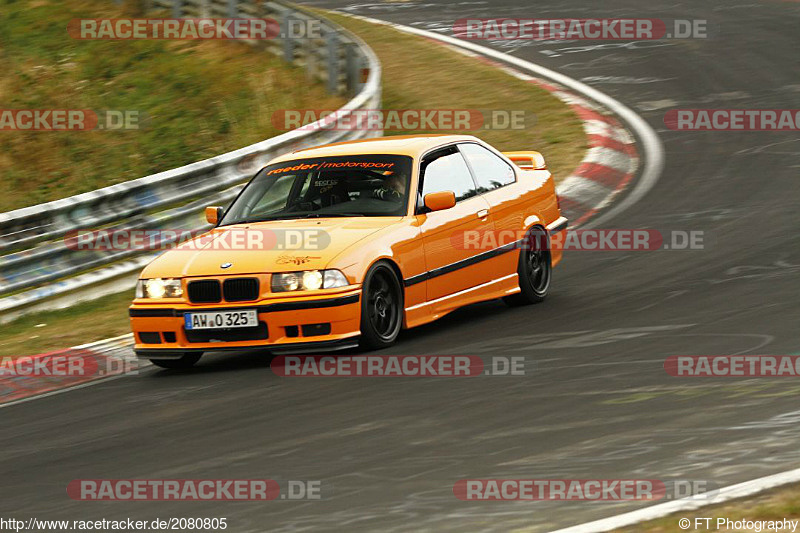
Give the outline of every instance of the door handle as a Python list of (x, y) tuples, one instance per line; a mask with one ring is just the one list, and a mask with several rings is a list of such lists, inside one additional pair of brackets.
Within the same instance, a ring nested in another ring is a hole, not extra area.
[(482, 219), (487, 217), (489, 214), (489, 210), (487, 209), (482, 209), (477, 212), (477, 217)]

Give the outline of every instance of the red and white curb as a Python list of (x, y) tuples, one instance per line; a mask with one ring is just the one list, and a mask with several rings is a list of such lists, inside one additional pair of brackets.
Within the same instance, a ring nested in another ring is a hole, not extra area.
[[(659, 179), (664, 163), (664, 150), (660, 139), (654, 129), (634, 111), (610, 96), (584, 83), (542, 66), (490, 48), (442, 34), (367, 17), (340, 12), (339, 14), (364, 21), (389, 27), (405, 33), (421, 36), (478, 55), (484, 60), (494, 60), (507, 69), (513, 67), (514, 75), (529, 78), (531, 82), (547, 85), (555, 95), (570, 104), (582, 119), (589, 138), (590, 147), (585, 158), (575, 171), (558, 186), (559, 196), (564, 198), (563, 206), (570, 217), (570, 226), (574, 227), (579, 223), (585, 228), (601, 226), (642, 199)], [(614, 198), (625, 188), (627, 192), (621, 200)]]
[(582, 121), (589, 145), (586, 155), (576, 169), (566, 178), (556, 185), (563, 213), (569, 220), (572, 228), (582, 225), (604, 208), (611, 205), (616, 195), (623, 191), (633, 178), (639, 165), (639, 159), (634, 136), (611, 114), (592, 102), (561, 85), (535, 77), (478, 54), (446, 43), (449, 48), (492, 65), (519, 79), (532, 83), (546, 90), (570, 107)]
[[(655, 184), (660, 176), (664, 162), (663, 146), (656, 132), (636, 113), (611, 97), (583, 83), (541, 66), (480, 45), (428, 31), (347, 13), (341, 14), (369, 22), (388, 26), (400, 31), (425, 37), (497, 65), (516, 77), (538, 84), (572, 107), (581, 119), (588, 138), (589, 150), (577, 169), (557, 187), (563, 208), (570, 220), (570, 226), (596, 227), (619, 214), (640, 200)], [(735, 499), (749, 496), (777, 487), (800, 481), (800, 468), (720, 489), (714, 498), (706, 499), (701, 495), (656, 505), (635, 511), (559, 530), (552, 533), (601, 533), (662, 517), (681, 511), (689, 511)], [(631, 191), (619, 202), (611, 203), (627, 186)], [(636, 131), (644, 156), (643, 161), (631, 130)], [(644, 165), (636, 181), (632, 181), (640, 164)], [(518, 68), (506, 67), (507, 63)]]
[(66, 349), (20, 358), (3, 357), (0, 363), (0, 409), (30, 400), (46, 397), (132, 374), (149, 363), (137, 359), (132, 351), (133, 343), (132, 333)]
[[(369, 22), (389, 26), (403, 32), (420, 35), (491, 62), (518, 78), (538, 84), (572, 107), (583, 121), (590, 148), (577, 169), (559, 185), (557, 190), (572, 227), (586, 223), (605, 208), (609, 209), (590, 222), (593, 226), (618, 214), (642, 198), (656, 182), (663, 167), (663, 149), (656, 133), (634, 112), (612, 98), (580, 82), (540, 66), (488, 48), (451, 37), (375, 19), (343, 13), (348, 16)], [(68, 377), (56, 376), (4, 375), (0, 367), (0, 408), (73, 390), (134, 373), (139, 366), (149, 364), (136, 359), (132, 352), (133, 340), (131, 333), (122, 336), (35, 356), (29, 359), (65, 357), (80, 359), (84, 366), (96, 370)], [(600, 533), (663, 517), (681, 511), (691, 511), (699, 508), (753, 495), (763, 491), (800, 481), (800, 468), (720, 489), (714, 498), (704, 499), (701, 495), (656, 505), (635, 511), (559, 530), (552, 533)], [(617, 118), (621, 117), (638, 135), (645, 152), (644, 167), (627, 198), (611, 207), (613, 198), (630, 185), (641, 161), (633, 135)], [(521, 70), (506, 67), (505, 63), (517, 65)], [(541, 77), (534, 77), (522, 71), (534, 72)], [(498, 63), (487, 58), (493, 58), (504, 62)]]
[[(418, 35), (494, 65), (516, 77), (541, 86), (572, 107), (583, 121), (590, 148), (578, 168), (557, 186), (557, 191), (571, 227), (584, 225), (607, 206), (601, 218), (614, 215), (626, 203), (634, 202), (649, 189), (658, 177), (663, 160), (663, 150), (656, 134), (638, 115), (615, 100), (582, 83), (524, 60), (478, 45), (443, 35), (374, 19), (346, 14), (354, 18), (391, 27), (406, 33)], [(32, 399), (50, 395), (130, 373), (130, 369), (113, 372), (108, 369), (129, 367), (137, 362), (124, 359), (132, 356), (132, 335), (124, 336), (32, 357), (37, 360), (60, 358), (78, 358), (95, 371), (71, 376), (0, 375), (0, 408)], [(622, 117), (637, 133), (646, 152), (645, 167), (624, 201), (612, 204), (612, 199), (631, 183), (640, 161), (634, 137), (616, 116)], [(597, 218), (593, 218), (592, 224), (597, 225)]]
[(554, 94), (563, 100), (572, 101), (572, 107), (583, 121), (590, 148), (577, 169), (558, 186), (557, 190), (569, 218), (574, 221), (573, 227), (580, 225), (611, 204), (616, 196), (626, 188), (633, 178), (639, 165), (639, 158), (633, 135), (617, 120), (612, 116), (604, 114), (586, 99), (555, 89)]

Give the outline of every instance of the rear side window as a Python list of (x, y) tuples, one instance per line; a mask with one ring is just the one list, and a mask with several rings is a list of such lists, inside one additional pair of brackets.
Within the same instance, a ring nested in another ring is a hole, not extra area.
[(464, 155), (473, 171), (478, 185), (478, 192), (481, 193), (493, 190), (515, 182), (515, 174), (513, 168), (505, 161), (489, 150), (477, 144), (468, 143), (459, 145), (460, 150)]
[(461, 154), (454, 147), (425, 158), (422, 164), (422, 197), (429, 193), (445, 191), (454, 191), (457, 202), (476, 195), (477, 191), (469, 170)]

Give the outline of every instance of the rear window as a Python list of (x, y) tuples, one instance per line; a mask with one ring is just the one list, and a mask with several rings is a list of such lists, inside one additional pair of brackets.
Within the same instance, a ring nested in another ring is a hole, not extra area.
[(479, 145), (471, 143), (459, 145), (459, 149), (464, 155), (474, 173), (478, 186), (478, 192), (487, 192), (515, 182), (515, 174), (513, 168), (505, 161), (489, 150)]

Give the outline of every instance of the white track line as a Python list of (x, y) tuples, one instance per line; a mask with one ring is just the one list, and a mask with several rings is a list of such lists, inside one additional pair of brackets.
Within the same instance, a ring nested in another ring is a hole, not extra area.
[[(129, 373), (120, 374), (92, 380), (72, 386), (53, 390), (3, 403), (0, 403), (0, 409), (72, 391), (103, 383), (127, 376)], [(89, 349), (108, 344), (110, 348), (122, 348), (129, 342), (133, 345), (133, 335), (131, 333), (105, 339), (69, 348), (70, 350), (85, 349)], [(139, 360), (137, 370), (139, 372), (143, 367), (150, 366), (149, 362)]]
[(116, 337), (108, 338), (77, 346), (70, 348), (71, 349), (85, 349), (92, 348), (96, 346), (109, 343), (113, 343), (123, 341), (130, 341), (131, 344), (133, 344), (133, 333), (128, 333)]
[[(663, 146), (656, 132), (640, 117), (628, 107), (609, 96), (583, 83), (546, 68), (498, 51), (451, 37), (371, 18), (342, 13), (347, 16), (378, 24), (390, 26), (402, 31), (438, 40), (513, 64), (518, 67), (533, 72), (542, 77), (548, 78), (588, 97), (609, 108), (637, 132), (644, 147), (645, 155), (645, 167), (633, 190), (618, 204), (584, 227), (593, 227), (617, 215), (636, 203), (650, 190), (657, 181), (663, 168), (664, 158)], [(752, 480), (721, 489), (714, 498), (707, 500), (697, 500), (698, 496), (655, 505), (647, 508), (559, 530), (551, 533), (600, 533), (646, 521), (663, 517), (676, 512), (692, 510), (755, 494), (773, 488), (792, 483), (800, 482), (800, 468)], [(125, 373), (10, 402), (0, 405), (0, 409), (14, 405), (86, 387), (124, 377)], [(85, 348), (133, 336), (128, 334), (83, 345), (75, 348)]]
[(0, 404), (0, 409), (40, 399), (80, 389), (118, 379), (126, 376), (128, 374), (119, 374), (82, 383), (77, 385), (53, 390), (27, 397)]
[[(656, 183), (664, 167), (664, 152), (662, 143), (656, 132), (635, 112), (613, 98), (583, 83), (541, 66), (495, 50), (448, 36), (366, 17), (344, 14), (366, 21), (389, 26), (404, 32), (423, 36), (506, 62), (567, 87), (601, 104), (616, 114), (636, 132), (643, 146), (645, 166), (641, 175), (628, 195), (602, 215), (590, 221), (585, 228), (596, 227), (621, 213), (639, 201)], [(755, 494), (773, 488), (800, 481), (800, 468), (756, 479), (721, 489), (714, 498), (698, 500), (698, 496), (659, 504), (639, 510), (559, 530), (551, 533), (587, 533), (604, 532), (649, 520), (660, 518), (676, 512), (692, 510)]]
[(716, 495), (705, 500), (702, 494), (687, 498), (655, 505), (635, 511), (551, 532), (552, 533), (601, 533), (647, 521), (661, 518), (682, 511), (692, 511), (708, 505), (715, 505), (728, 501), (753, 495), (766, 490), (792, 483), (800, 482), (800, 469), (796, 469), (748, 481), (720, 489)]
[(643, 148), (644, 169), (631, 190), (624, 198), (599, 216), (589, 221), (583, 228), (598, 227), (640, 201), (655, 184), (659, 178), (664, 166), (664, 150), (659, 136), (648, 123), (632, 110), (620, 102), (604, 93), (588, 85), (550, 69), (490, 48), (445, 35), (368, 17), (338, 12), (337, 13), (357, 19), (394, 28), (400, 31), (425, 37), (439, 41), (504, 62), (560, 84), (598, 103), (620, 117), (638, 136)]

